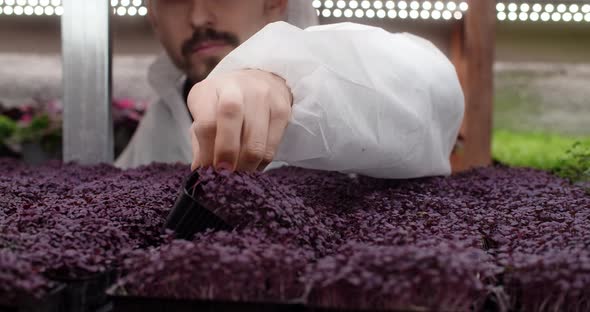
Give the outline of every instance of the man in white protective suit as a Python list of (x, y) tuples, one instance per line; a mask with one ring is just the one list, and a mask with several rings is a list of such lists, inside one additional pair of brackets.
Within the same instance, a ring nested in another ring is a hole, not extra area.
[(407, 33), (391, 34), (379, 28), (350, 23), (317, 26), (317, 16), (310, 0), (148, 0), (149, 19), (157, 37), (165, 49), (167, 55), (159, 57), (149, 70), (149, 81), (161, 99), (151, 105), (129, 145), (117, 161), (119, 167), (127, 168), (155, 162), (190, 162), (193, 169), (202, 166), (213, 166), (218, 169), (245, 171), (263, 170), (281, 163), (312, 169), (331, 170), (387, 178), (409, 178), (447, 174), (451, 172), (449, 157), (455, 142), (464, 111), (464, 98), (454, 66), (432, 43)]

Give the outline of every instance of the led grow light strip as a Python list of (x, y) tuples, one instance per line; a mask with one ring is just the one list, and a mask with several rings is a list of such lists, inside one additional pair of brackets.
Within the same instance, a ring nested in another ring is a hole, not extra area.
[(121, 16), (137, 16), (135, 15), (143, 16), (147, 15), (147, 9), (144, 5), (143, 0), (111, 0), (111, 5), (113, 9), (114, 14)]
[(314, 0), (312, 3), (317, 10), (319, 15), (324, 17), (367, 18), (397, 18), (404, 19), (408, 18), (413, 19), (442, 19), (446, 20), (455, 19), (461, 19), (464, 12), (468, 10), (468, 5), (465, 1), (457, 3), (453, 1), (446, 2), (438, 1), (433, 2), (429, 1), (385, 1), (377, 0), (373, 1), (365, 0), (361, 1), (353, 0), (348, 1), (340, 0), (323, 0)]
[[(63, 15), (62, 0), (0, 0), (0, 15), (14, 15), (18, 16), (22, 15), (27, 16), (39, 16), (43, 15), (50, 16), (55, 15), (59, 16)], [(142, 0), (111, 0), (110, 3), (113, 8), (113, 13), (119, 16), (143, 16), (147, 15), (147, 9)]]
[[(468, 3), (464, 1), (443, 1), (389, 0), (385, 1), (379, 0), (313, 0), (312, 4), (316, 9), (318, 15), (323, 17), (348, 18), (397, 18), (404, 19), (408, 18), (415, 19), (442, 19), (446, 20), (461, 19), (468, 8)], [(499, 2), (496, 7), (497, 11), (497, 17), (499, 21), (523, 21), (584, 22), (590, 22), (590, 4), (563, 4), (517, 3), (505, 3)]]
[[(457, 20), (462, 19), (464, 14), (468, 9), (468, 3), (464, 1), (452, 1), (380, 0), (310, 0), (315, 8), (319, 16), (341, 18), (371, 18), (410, 19)], [(517, 21), (528, 22), (590, 22), (590, 4), (555, 4), (500, 2), (496, 4), (497, 20), (511, 22)], [(0, 0), (0, 15), (17, 15), (40, 16), (63, 15), (62, 0)], [(114, 14), (118, 16), (147, 16), (147, 8), (142, 0), (109, 0)]]
[(354, 17), (359, 18), (397, 18), (404, 19), (408, 18), (413, 19), (442, 19), (446, 20), (463, 18), (464, 12), (468, 10), (468, 4), (464, 1), (459, 2), (451, 1), (408, 1), (402, 0), (398, 1), (388, 0), (387, 1), (377, 0), (370, 1), (366, 0), (359, 1), (355, 0), (313, 0), (312, 4), (316, 9), (319, 16), (340, 18), (341, 17), (350, 18)]
[(532, 4), (528, 3), (498, 3), (496, 6), (498, 20), (503, 21), (520, 21), (524, 22), (529, 21), (538, 22), (536, 21), (547, 22), (551, 21), (556, 22), (583, 22), (581, 21), (590, 22), (590, 4), (544, 4), (536, 3)]

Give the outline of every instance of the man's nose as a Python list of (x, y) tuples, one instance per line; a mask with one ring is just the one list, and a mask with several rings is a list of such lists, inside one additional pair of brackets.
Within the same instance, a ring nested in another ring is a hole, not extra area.
[[(211, 8), (209, 0), (192, 0), (192, 5), (190, 15), (190, 20), (192, 27), (196, 29), (204, 27), (213, 25), (215, 18), (213, 10)], [(218, 1), (214, 0), (212, 1)]]

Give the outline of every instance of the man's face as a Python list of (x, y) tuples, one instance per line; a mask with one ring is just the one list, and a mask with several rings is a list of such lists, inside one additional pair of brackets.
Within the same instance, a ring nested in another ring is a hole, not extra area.
[(157, 36), (172, 60), (178, 68), (185, 72), (191, 81), (196, 82), (203, 80), (224, 57), (267, 24), (281, 19), (286, 8), (287, 0), (150, 0), (149, 5), (150, 20)]

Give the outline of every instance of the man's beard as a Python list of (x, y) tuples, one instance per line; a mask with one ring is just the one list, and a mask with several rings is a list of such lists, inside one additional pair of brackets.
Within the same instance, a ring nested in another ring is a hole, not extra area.
[(196, 83), (205, 79), (223, 58), (213, 56), (202, 60), (203, 68), (199, 69), (191, 61), (193, 53), (195, 47), (203, 42), (210, 41), (221, 41), (234, 48), (238, 47), (240, 44), (239, 39), (233, 34), (225, 32), (219, 32), (211, 28), (202, 28), (195, 31), (192, 37), (184, 42), (182, 46), (182, 52), (185, 62), (186, 67), (185, 70), (190, 80)]
[(219, 63), (223, 59), (220, 57), (209, 57), (203, 61), (202, 65), (197, 68), (188, 58), (186, 72), (187, 76), (192, 82), (197, 83), (207, 78), (208, 76)]

